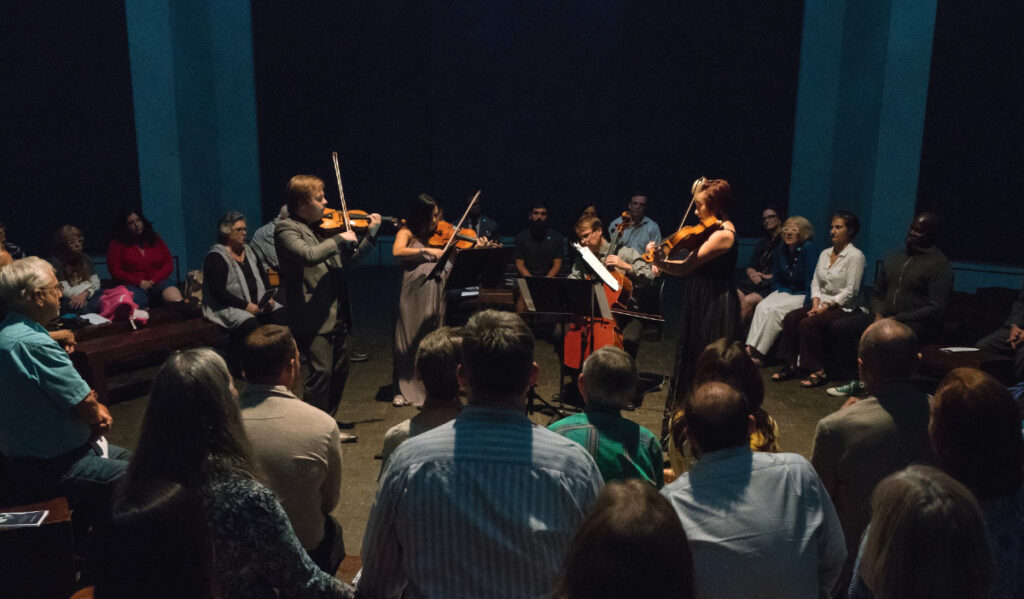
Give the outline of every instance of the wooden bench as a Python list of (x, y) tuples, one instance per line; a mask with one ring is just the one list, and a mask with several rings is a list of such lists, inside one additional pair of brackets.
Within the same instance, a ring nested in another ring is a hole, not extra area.
[(937, 380), (941, 380), (947, 373), (956, 368), (965, 367), (977, 369), (988, 373), (1005, 384), (1010, 382), (1013, 361), (1008, 357), (981, 350), (970, 352), (950, 352), (942, 350), (944, 346), (934, 345), (925, 345), (920, 348), (921, 361), (918, 371), (919, 375)]
[(201, 318), (180, 316), (176, 317), (170, 316), (155, 318), (145, 325), (141, 325), (138, 330), (124, 329), (129, 324), (120, 322), (97, 326), (93, 332), (85, 329), (75, 335), (80, 339), (71, 355), (73, 362), (77, 369), (96, 391), (101, 402), (106, 402), (108, 396), (107, 366), (115, 362), (150, 353), (210, 344), (225, 334), (222, 328)]

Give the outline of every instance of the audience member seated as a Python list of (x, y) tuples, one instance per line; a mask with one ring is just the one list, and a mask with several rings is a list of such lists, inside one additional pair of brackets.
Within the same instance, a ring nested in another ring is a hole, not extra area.
[(272, 269), (279, 272), (279, 264), (277, 256), (274, 235), (277, 224), (283, 219), (288, 217), (288, 212), (287, 205), (282, 205), (277, 216), (270, 221), (258, 228), (252, 236), (249, 246), (259, 259), (264, 269)]
[(982, 516), (977, 503), (968, 490), (954, 479), (934, 467), (915, 465), (889, 476), (880, 482), (872, 497), (872, 518), (869, 531), (865, 536), (857, 562), (857, 576), (849, 591), (849, 599), (903, 599), (911, 597), (925, 597), (929, 599), (988, 599), (997, 595), (992, 594), (993, 560)]
[[(662, 240), (660, 228), (654, 220), (646, 216), (649, 200), (645, 192), (636, 191), (631, 194), (627, 210), (630, 219), (630, 223), (619, 236), (619, 243), (634, 249), (641, 254), (645, 253), (648, 243), (659, 244)], [(608, 230), (609, 238), (611, 238), (623, 221), (622, 216), (618, 216), (609, 223)]]
[(65, 349), (42, 327), (59, 315), (61, 289), (51, 265), (37, 256), (18, 260), (0, 270), (0, 295), (10, 311), (0, 326), (0, 379), (4, 385), (3, 399), (0, 403), (0, 452), (4, 457), (5, 490), (15, 496), (10, 498), (14, 504), (45, 500), (57, 495), (67, 496), (81, 522), (92, 521), (108, 505), (113, 485), (124, 473), (130, 453), (125, 449), (98, 441), (110, 431), (113, 420), (109, 412), (75, 369)]
[(6, 230), (4, 225), (0, 222), (0, 267), (6, 266), (15, 260), (26, 257), (24, 251), (18, 246), (7, 241), (6, 234)]
[(751, 452), (747, 444), (755, 423), (743, 394), (724, 383), (704, 383), (685, 402), (687, 440), (701, 456), (696, 465), (662, 490), (681, 520), (693, 555), (696, 595), (704, 599), (748, 597), (802, 598), (827, 596), (840, 576), (846, 553), (841, 527), (834, 507), (811, 465), (798, 454)]
[[(701, 354), (695, 366), (694, 388), (709, 382), (722, 382), (740, 391), (748, 403), (748, 412), (754, 419), (754, 429), (750, 436), (749, 445), (752, 451), (780, 452), (779, 431), (775, 419), (764, 410), (762, 406), (765, 394), (764, 385), (759, 370), (745, 350), (743, 344), (737, 341), (731, 343), (723, 338), (708, 345)], [(672, 469), (677, 476), (686, 470), (685, 451), (686, 443), (684, 410), (679, 410), (674, 414), (670, 425), (671, 439), (669, 454)]]
[(116, 496), (104, 526), (99, 529), (100, 544), (94, 562), (95, 586), (80, 591), (71, 599), (180, 599), (184, 598), (215, 599), (213, 545), (202, 502), (197, 496), (177, 483), (155, 480)]
[(277, 325), (263, 325), (247, 336), (242, 349), (242, 365), (248, 385), (240, 400), (242, 423), (267, 482), (287, 515), (297, 538), (315, 563), (326, 573), (334, 574), (343, 558), (341, 529), (331, 516), (340, 499), (342, 476), (342, 454), (337, 423), (331, 416), (297, 398), (291, 391), (299, 381), (300, 367), (297, 347), (288, 328)]
[(776, 356), (784, 362), (783, 367), (770, 378), (776, 383), (796, 377), (798, 372), (809, 372), (809, 376), (800, 382), (800, 387), (809, 388), (821, 386), (829, 381), (825, 365), (834, 361), (829, 354), (828, 331), (831, 323), (859, 309), (859, 293), (865, 265), (865, 255), (852, 244), (859, 230), (859, 219), (850, 211), (839, 211), (832, 218), (830, 230), (833, 246), (820, 254), (811, 284), (810, 308), (803, 306), (790, 312), (782, 319), (782, 334)]
[(53, 257), (51, 261), (62, 289), (61, 313), (73, 312), (79, 314), (98, 312), (100, 301), (100, 280), (94, 269), (90, 257), (83, 253), (84, 237), (79, 229), (68, 224), (58, 229), (53, 238)]
[(976, 347), (988, 351), (1013, 357), (1014, 363), (1012, 374), (1012, 383), (1024, 382), (1024, 283), (1022, 288), (1011, 309), (1010, 315), (1002, 327), (976, 343)]
[(419, 412), (414, 416), (388, 429), (384, 436), (382, 452), (382, 473), (396, 448), (407, 439), (428, 431), (454, 419), (461, 413), (463, 406), (458, 396), (460, 388), (456, 373), (461, 360), (461, 334), (457, 328), (441, 327), (428, 334), (420, 343), (415, 353), (415, 370), (425, 388), (425, 400)]
[(634, 360), (624, 351), (609, 345), (592, 353), (584, 363), (578, 384), (585, 406), (584, 412), (559, 420), (547, 428), (578, 443), (594, 458), (605, 481), (636, 478), (661, 488), (664, 483), (663, 457), (659, 439), (654, 433), (636, 423), (621, 416), (621, 410), (631, 405), (635, 394), (637, 372)]
[(836, 507), (846, 540), (848, 553), (840, 588), (847, 587), (853, 571), (853, 562), (861, 536), (870, 519), (871, 492), (883, 478), (915, 462), (932, 462), (931, 444), (928, 437), (929, 397), (911, 384), (910, 378), (918, 366), (919, 356), (915, 335), (909, 327), (892, 319), (884, 319), (868, 327), (860, 341), (859, 358), (860, 377), (873, 395), (860, 401), (852, 400), (838, 411), (822, 419), (817, 426), (812, 452), (811, 461)]
[(514, 242), (514, 263), (519, 276), (542, 276), (553, 277), (558, 274), (562, 266), (565, 250), (565, 240), (562, 235), (548, 225), (548, 207), (543, 201), (536, 201), (531, 205), (528, 228), (516, 234)]
[(782, 319), (787, 313), (806, 304), (815, 267), (816, 248), (810, 240), (814, 233), (812, 224), (804, 217), (794, 216), (786, 220), (782, 228), (782, 243), (773, 251), (771, 287), (772, 292), (756, 305), (746, 342), (748, 352), (758, 366), (774, 344), (782, 329)]
[(285, 324), (283, 308), (270, 299), (260, 306), (261, 300), (269, 287), (261, 263), (251, 248), (245, 243), (247, 231), (245, 216), (238, 212), (230, 211), (221, 217), (218, 227), (219, 242), (211, 247), (203, 262), (203, 313), (205, 318), (229, 330), (233, 354), (237, 355), (237, 350), (248, 335), (262, 324)]
[(179, 303), (183, 298), (171, 277), (174, 271), (173, 258), (167, 246), (139, 210), (122, 209), (114, 220), (112, 238), (107, 253), (107, 264), (109, 272), (115, 284), (123, 285), (132, 291), (136, 303), (141, 308), (148, 307), (153, 299)]
[(215, 585), (222, 599), (286, 596), (291, 597), (354, 597), (354, 589), (322, 571), (307, 555), (273, 493), (257, 480), (259, 470), (241, 423), (237, 395), (224, 360), (210, 348), (199, 348), (171, 355), (156, 375), (142, 425), (137, 451), (126, 477), (126, 494), (157, 479), (179, 483), (201, 497), (213, 538), (215, 559)]
[(1006, 388), (988, 374), (973, 369), (959, 368), (949, 373), (940, 384), (933, 401), (930, 432), (938, 466), (969, 489), (977, 500), (986, 523), (995, 564), (994, 592), (990, 597), (1011, 598), (1024, 596), (1024, 490), (1022, 486), (1022, 442), (1019, 410)]
[(570, 545), (559, 586), (554, 595), (555, 599), (621, 599), (629, 597), (671, 597), (675, 599), (695, 599), (692, 559), (686, 535), (670, 503), (649, 484), (633, 479), (609, 483), (597, 500), (593, 509), (578, 529)]
[(849, 383), (827, 389), (828, 394), (835, 396), (862, 395), (868, 392), (863, 382), (855, 378), (857, 341), (868, 325), (883, 318), (892, 318), (910, 327), (921, 344), (935, 343), (941, 339), (943, 328), (943, 319), (953, 285), (953, 271), (946, 257), (935, 245), (940, 229), (939, 217), (932, 213), (923, 213), (912, 221), (906, 237), (905, 248), (887, 257), (882, 270), (876, 278), (870, 296), (870, 314), (855, 312), (832, 323), (830, 333), (836, 360), (836, 371), (833, 378), (852, 379)]
[(749, 264), (745, 271), (737, 276), (735, 282), (740, 300), (741, 318), (744, 323), (749, 322), (758, 303), (762, 301), (772, 290), (771, 285), (772, 280), (773, 252), (782, 242), (781, 230), (782, 221), (780, 217), (780, 213), (777, 209), (769, 207), (762, 212), (762, 224), (765, 230), (765, 234), (754, 247)]
[(511, 313), (488, 310), (475, 313), (463, 329), (462, 363), (458, 378), (468, 395), (468, 405), (455, 420), (404, 442), (396, 449), (383, 473), (367, 527), (362, 550), (363, 570), (358, 584), (361, 594), (379, 598), (397, 598), (403, 595), (429, 597), (542, 597), (550, 595), (570, 541), (604, 484), (594, 460), (577, 444), (534, 424), (525, 416), (526, 392), (537, 380), (538, 368), (533, 360), (534, 341), (523, 320)]

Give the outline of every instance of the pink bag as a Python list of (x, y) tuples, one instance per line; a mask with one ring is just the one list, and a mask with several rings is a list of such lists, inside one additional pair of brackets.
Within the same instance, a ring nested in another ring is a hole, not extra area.
[(125, 286), (121, 285), (105, 290), (100, 299), (99, 313), (100, 315), (113, 321), (120, 320), (133, 320), (133, 317), (138, 309), (138, 305), (134, 301), (133, 294)]

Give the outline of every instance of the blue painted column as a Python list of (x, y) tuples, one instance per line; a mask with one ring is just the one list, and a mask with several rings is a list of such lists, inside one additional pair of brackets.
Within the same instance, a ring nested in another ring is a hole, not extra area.
[(199, 267), (208, 247), (216, 241), (217, 218), (228, 210), (238, 210), (249, 216), (251, 229), (259, 225), (261, 213), (250, 3), (216, 0), (212, 2), (188, 1), (181, 2), (125, 0), (143, 209), (179, 259), (183, 271)]
[(819, 232), (818, 241), (827, 245), (828, 218), (836, 209), (851, 209), (861, 217), (862, 231), (857, 244), (868, 256), (867, 283), (873, 281), (873, 262), (901, 245), (915, 208), (936, 7), (936, 0), (867, 0), (845, 1), (809, 0), (805, 3), (789, 211), (810, 218)]

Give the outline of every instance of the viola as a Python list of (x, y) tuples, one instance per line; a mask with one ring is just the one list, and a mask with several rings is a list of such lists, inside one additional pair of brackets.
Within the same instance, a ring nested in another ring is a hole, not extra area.
[(695, 251), (715, 232), (722, 228), (723, 222), (714, 216), (709, 216), (696, 225), (682, 227), (674, 233), (664, 239), (656, 246), (643, 254), (642, 259), (647, 262), (654, 262), (655, 252), (660, 252), (663, 259), (667, 259), (672, 254), (681, 249)]
[(456, 249), (469, 249), (474, 247), (487, 248), (500, 246), (500, 242), (496, 242), (478, 238), (477, 234), (472, 228), (462, 228), (456, 231), (453, 225), (447, 221), (443, 220), (439, 220), (437, 226), (428, 239), (427, 245), (430, 247), (443, 248), (454, 238), (455, 240), (454, 245)]

